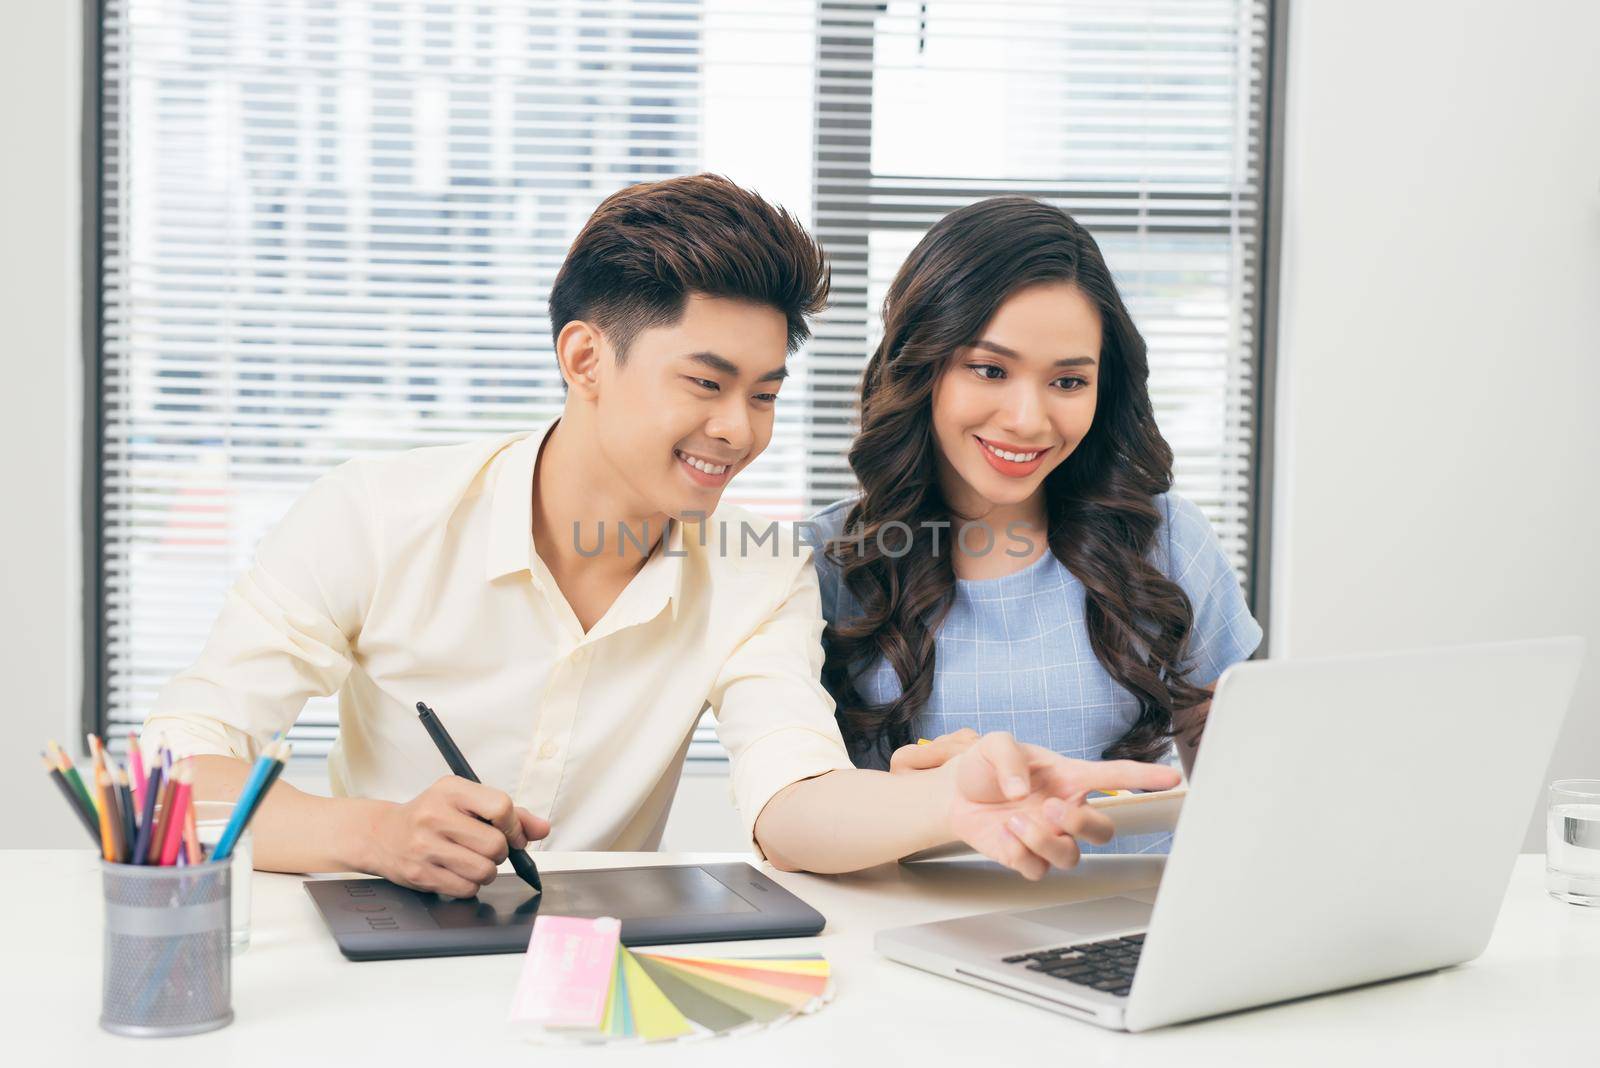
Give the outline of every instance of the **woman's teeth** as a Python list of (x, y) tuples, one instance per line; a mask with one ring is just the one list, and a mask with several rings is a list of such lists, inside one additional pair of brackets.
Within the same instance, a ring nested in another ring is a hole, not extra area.
[(719, 475), (727, 471), (729, 465), (719, 465), (710, 463), (685, 453), (680, 450), (675, 450), (675, 454), (678, 458), (694, 468), (710, 475)]
[(1012, 462), (1028, 462), (1039, 456), (1045, 450), (1037, 450), (1032, 452), (1018, 453), (1001, 450), (980, 439), (980, 443), (993, 454), (1005, 460)]

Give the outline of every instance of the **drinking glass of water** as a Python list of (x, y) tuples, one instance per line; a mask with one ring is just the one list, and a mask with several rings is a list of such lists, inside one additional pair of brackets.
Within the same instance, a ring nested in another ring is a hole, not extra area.
[[(232, 951), (236, 954), (243, 952), (249, 945), (251, 928), (250, 917), (253, 858), (253, 839), (248, 828), (238, 839), (232, 852), (231, 915), (232, 923), (230, 940)], [(228, 802), (200, 801), (195, 803), (196, 829), (200, 842), (209, 848), (215, 846), (233, 813), (234, 805)]]
[(1550, 894), (1560, 900), (1579, 905), (1600, 906), (1600, 780), (1588, 779), (1557, 780), (1550, 787), (1547, 827), (1546, 884)]

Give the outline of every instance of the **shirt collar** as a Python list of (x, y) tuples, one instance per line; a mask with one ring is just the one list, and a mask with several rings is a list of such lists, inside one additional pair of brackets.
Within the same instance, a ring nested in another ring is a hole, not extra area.
[(682, 596), (684, 576), (684, 536), (682, 523), (671, 519), (660, 545), (625, 588), (604, 616), (586, 636), (588, 640), (594, 640), (631, 626), (648, 622), (658, 616), (664, 607), (670, 609), (672, 617), (676, 621)]
[(490, 524), (485, 560), (485, 578), (490, 581), (521, 571), (532, 571), (533, 543), (531, 533), (531, 517), (533, 478), (540, 449), (556, 421), (552, 421), (543, 428), (517, 440), (499, 456), (491, 472)]
[[(534, 567), (535, 549), (531, 531), (533, 480), (541, 447), (558, 420), (554, 421), (518, 440), (502, 453), (491, 474), (490, 526), (484, 575), (489, 582), (517, 572), (527, 572), (536, 585), (542, 586), (541, 574), (547, 573), (543, 566)], [(614, 608), (622, 608), (626, 618), (617, 620), (618, 625), (646, 621), (658, 614), (665, 601), (676, 620), (683, 590), (685, 545), (684, 524), (670, 520), (664, 541), (665, 552), (660, 546), (625, 589)]]

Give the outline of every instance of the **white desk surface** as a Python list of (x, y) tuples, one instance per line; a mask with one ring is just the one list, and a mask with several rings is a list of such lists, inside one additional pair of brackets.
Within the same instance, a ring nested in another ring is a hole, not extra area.
[[(235, 1023), (208, 1035), (166, 1040), (121, 1039), (98, 1030), (101, 912), (96, 861), (88, 851), (0, 851), (0, 892), (5, 928), (0, 1004), (0, 1051), (10, 1065), (271, 1065), (287, 1068), (316, 1064), (558, 1065), (843, 1065), (984, 1064), (997, 1054), (1016, 1064), (1203, 1066), (1412, 1065), (1600, 1065), (1600, 912), (1559, 903), (1543, 892), (1543, 856), (1521, 856), (1491, 943), (1479, 960), (1442, 972), (1138, 1035), (1109, 1032), (888, 961), (872, 951), (873, 933), (881, 928), (1015, 906), (1036, 905), (1154, 885), (1162, 868), (1160, 858), (1096, 857), (1036, 884), (972, 862), (881, 868), (846, 876), (793, 875), (765, 870), (828, 917), (819, 938), (718, 945), (728, 952), (822, 951), (834, 963), (837, 998), (819, 1012), (765, 1032), (659, 1046), (568, 1049), (527, 1045), (508, 1033), (505, 1018), (521, 955), (356, 963), (344, 961), (296, 876), (255, 873), (252, 945), (233, 961)], [(538, 857), (546, 869), (744, 859), (724, 854), (551, 854)]]

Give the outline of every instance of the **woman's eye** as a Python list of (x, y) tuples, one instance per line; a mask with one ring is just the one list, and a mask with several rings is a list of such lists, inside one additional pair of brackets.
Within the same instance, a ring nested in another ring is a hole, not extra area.
[(1003, 379), (1005, 374), (1003, 369), (996, 365), (977, 364), (979, 365), (970, 365), (970, 369), (981, 378), (991, 381)]
[(1056, 384), (1067, 391), (1075, 391), (1087, 386), (1087, 380), (1075, 377), (1066, 377), (1057, 380)]

